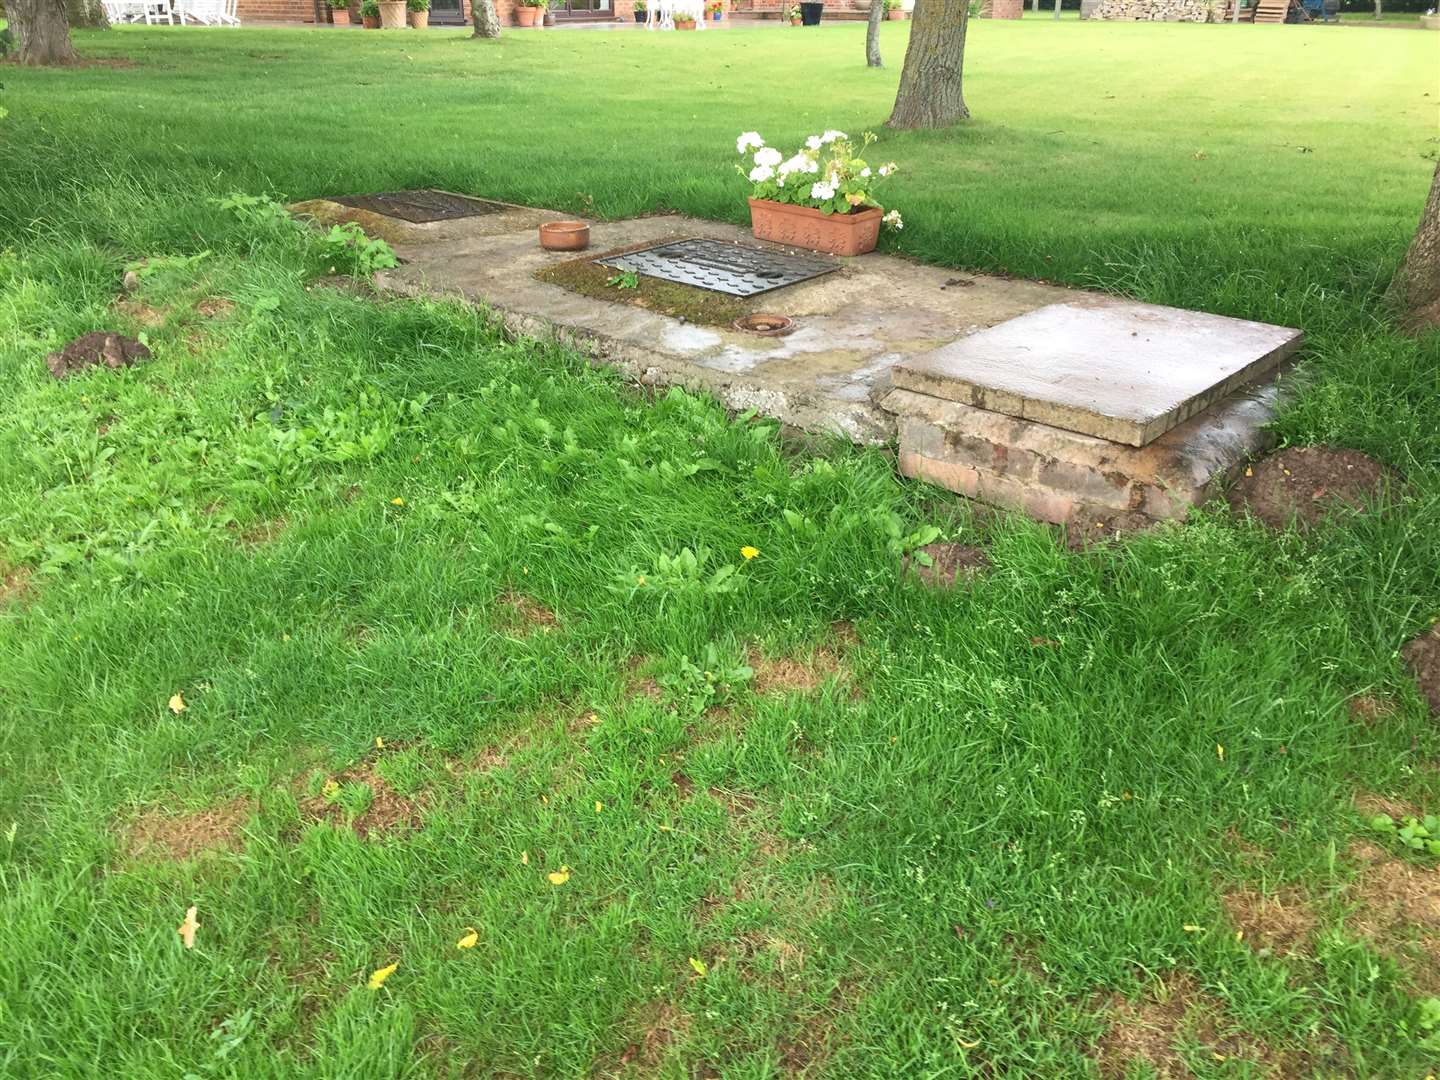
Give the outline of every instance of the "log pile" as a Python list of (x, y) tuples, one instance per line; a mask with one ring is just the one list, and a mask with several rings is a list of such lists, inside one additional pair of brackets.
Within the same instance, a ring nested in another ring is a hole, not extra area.
[(1181, 21), (1198, 22), (1219, 21), (1220, 0), (1100, 0), (1092, 17), (1103, 20), (1134, 21)]

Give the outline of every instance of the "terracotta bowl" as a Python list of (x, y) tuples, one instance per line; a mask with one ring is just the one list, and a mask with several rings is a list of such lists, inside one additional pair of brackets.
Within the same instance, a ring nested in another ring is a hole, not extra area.
[(781, 336), (789, 333), (794, 327), (793, 319), (783, 315), (767, 313), (755, 313), (741, 317), (734, 322), (734, 328), (762, 336)]
[(588, 247), (590, 239), (590, 226), (584, 222), (571, 220), (544, 223), (539, 228), (539, 237), (542, 248), (553, 251), (578, 251)]

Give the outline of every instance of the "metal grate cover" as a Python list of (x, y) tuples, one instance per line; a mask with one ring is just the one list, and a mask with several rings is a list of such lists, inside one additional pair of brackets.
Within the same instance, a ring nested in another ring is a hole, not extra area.
[(595, 259), (600, 265), (740, 297), (748, 297), (811, 279), (839, 269), (841, 264), (827, 259), (783, 254), (705, 238), (693, 238), (662, 243), (651, 248)]
[(414, 223), (427, 223), (496, 213), (506, 209), (503, 204), (431, 190), (419, 190), (336, 197), (331, 201), (347, 206), (370, 211)]

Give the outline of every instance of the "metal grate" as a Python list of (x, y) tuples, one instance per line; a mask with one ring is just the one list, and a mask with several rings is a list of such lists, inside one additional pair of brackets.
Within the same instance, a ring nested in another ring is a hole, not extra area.
[(431, 190), (420, 190), (336, 197), (331, 200), (342, 205), (366, 210), (414, 223), (427, 223), (496, 213), (506, 209), (503, 204)]
[(736, 296), (747, 297), (811, 279), (839, 269), (841, 264), (827, 259), (783, 254), (705, 238), (693, 238), (665, 243), (647, 249), (599, 258), (594, 261), (604, 266)]

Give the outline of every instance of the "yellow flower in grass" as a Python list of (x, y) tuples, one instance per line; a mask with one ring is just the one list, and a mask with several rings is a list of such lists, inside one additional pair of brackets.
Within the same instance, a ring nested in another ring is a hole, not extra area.
[(740, 548), (740, 553), (745, 560), (749, 561), (757, 557), (760, 553), (759, 549), (748, 545)]
[(466, 927), (463, 935), (457, 942), (456, 949), (469, 949), (474, 947), (478, 941), (478, 932), (472, 927)]
[(371, 974), (367, 982), (367, 987), (372, 990), (379, 990), (385, 982), (398, 968), (398, 962), (396, 962), (376, 970)]
[(403, 507), (405, 504), (405, 500), (401, 497), (397, 496), (391, 500), (391, 504), (398, 507)]
[(570, 879), (570, 868), (563, 864), (559, 871), (551, 872), (547, 874), (547, 879), (552, 885), (557, 886), (565, 884)]

